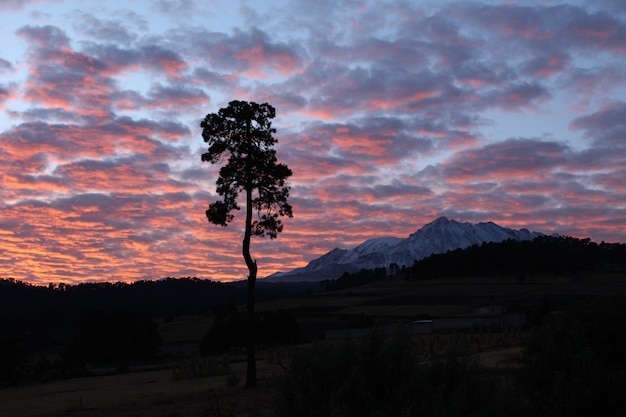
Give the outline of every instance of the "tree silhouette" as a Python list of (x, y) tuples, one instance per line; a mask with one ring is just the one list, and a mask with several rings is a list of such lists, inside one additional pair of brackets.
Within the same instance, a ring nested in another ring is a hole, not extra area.
[[(216, 113), (208, 114), (201, 123), (203, 140), (209, 145), (208, 151), (202, 154), (202, 160), (215, 164), (227, 159), (226, 164), (221, 167), (216, 184), (216, 191), (223, 199), (210, 204), (206, 214), (209, 222), (226, 227), (234, 218), (233, 210), (239, 210), (238, 197), (240, 192), (245, 191), (246, 220), (242, 251), (249, 272), (247, 298), (247, 364), (246, 387), (253, 387), (256, 383), (255, 344), (254, 335), (254, 290), (257, 273), (257, 265), (250, 253), (250, 240), (252, 235), (262, 236), (269, 235), (270, 239), (276, 238), (283, 228), (279, 215), (292, 217), (292, 208), (287, 202), (289, 188), (284, 182), (293, 173), (286, 165), (277, 162), (276, 152), (272, 147), (277, 142), (273, 135), (276, 131), (271, 125), (271, 121), (275, 116), (275, 108), (266, 103), (260, 104), (242, 101), (231, 101), (227, 108), (222, 108)], [(257, 218), (253, 220), (253, 211), (257, 212)]]

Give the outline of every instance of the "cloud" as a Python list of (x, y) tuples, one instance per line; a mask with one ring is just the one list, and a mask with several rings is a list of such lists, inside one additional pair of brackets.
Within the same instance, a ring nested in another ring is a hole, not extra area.
[[(140, 29), (147, 30), (147, 23), (144, 18), (136, 14), (128, 12), (117, 12), (114, 19), (100, 19), (92, 14), (79, 11), (76, 11), (72, 21), (75, 22), (74, 27), (83, 34), (99, 42), (115, 42), (123, 45), (132, 43), (137, 40), (137, 34), (133, 32), (130, 26), (138, 26)], [(124, 20), (119, 18), (124, 16)]]
[(187, 69), (187, 65), (181, 56), (176, 52), (169, 48), (156, 44), (148, 44), (140, 47), (138, 51), (138, 60), (147, 68), (158, 71), (164, 70), (170, 77), (177, 77), (182, 75), (183, 71)]
[(535, 108), (540, 104), (548, 100), (551, 96), (547, 90), (539, 84), (535, 83), (531, 84), (525, 82), (520, 84), (508, 86), (506, 88), (491, 92), (486, 93), (485, 101), (491, 107), (497, 107), (506, 111), (512, 111), (530, 108)]
[(571, 128), (584, 131), (586, 136), (592, 139), (593, 143), (597, 146), (603, 146), (614, 148), (626, 148), (626, 102), (617, 101), (612, 103), (607, 104), (598, 111), (590, 115), (579, 117), (572, 121)]
[[(200, 275), (200, 268), (207, 264), (231, 262), (232, 255), (218, 255), (214, 261), (206, 261), (207, 237), (205, 224), (200, 223), (201, 218), (190, 219), (184, 214), (193, 209), (200, 213), (195, 196), (183, 193), (165, 193), (161, 194), (85, 193), (46, 202), (27, 200), (2, 210), (3, 230), (11, 230), (5, 248), (14, 254), (13, 263), (0, 262), (8, 270), (17, 272), (22, 268), (30, 269), (32, 256), (38, 256), (44, 269), (55, 264), (55, 275), (67, 282), (74, 282), (86, 279), (93, 279), (94, 274), (131, 280), (140, 279), (154, 272), (155, 259), (153, 253), (162, 253), (158, 262), (169, 267), (158, 266), (161, 273), (176, 275), (180, 272), (180, 262), (185, 263), (187, 271), (194, 275)], [(181, 230), (181, 224), (199, 231), (193, 235)], [(80, 246), (76, 246), (75, 236), (80, 236)], [(223, 250), (216, 248), (218, 254)]]
[(626, 75), (626, 70), (621, 66), (613, 64), (604, 64), (589, 68), (575, 68), (563, 74), (559, 77), (559, 83), (566, 89), (569, 97), (576, 101), (568, 106), (581, 114), (586, 112), (602, 103), (605, 97), (611, 96), (611, 91), (617, 86), (621, 85)]
[(261, 276), (298, 267), (336, 247), (348, 247), (378, 235), (406, 236), (441, 214), (462, 221), (493, 221), (508, 226), (607, 240), (625, 240), (624, 140), (626, 16), (621, 2), (438, 2), (430, 4), (398, 1), (249, 3), (179, 1), (129, 2), (122, 8), (89, 0), (68, 11), (51, 2), (10, 3), (0, 19), (12, 46), (0, 57), (0, 181), (0, 233), (5, 243), (0, 251), (0, 275), (34, 281), (129, 280), (187, 275), (221, 279), (244, 279), (247, 273), (240, 254), (242, 213), (228, 229), (209, 225), (204, 212), (213, 200), (219, 167), (201, 163), (202, 143), (199, 121), (234, 99), (268, 102), (277, 108), (277, 157), (293, 170), (291, 196), (295, 217), (285, 220), (285, 230), (276, 241), (254, 241)]
[(14, 85), (10, 85), (4, 86), (0, 83), (0, 109), (4, 109), (4, 102), (5, 102), (15, 97), (14, 90), (15, 90), (15, 86)]
[(12, 64), (8, 61), (4, 59), (0, 58), (0, 71), (9, 71), (13, 69), (13, 68)]
[(487, 145), (481, 148), (459, 152), (443, 164), (443, 172), (447, 180), (454, 183), (476, 180), (486, 180), (490, 178), (496, 178), (503, 180), (518, 178), (532, 178), (540, 181), (548, 173), (558, 168), (565, 163), (569, 150), (567, 146), (561, 143), (541, 141), (536, 139), (521, 139), (510, 139), (494, 144)]
[(535, 77), (542, 78), (548, 78), (562, 73), (568, 69), (571, 63), (571, 56), (567, 54), (556, 51), (555, 50), (554, 52), (543, 55), (530, 60), (523, 64), (523, 71), (530, 74)]
[(194, 107), (199, 107), (208, 103), (209, 99), (208, 95), (202, 89), (186, 85), (171, 85), (165, 86), (155, 82), (151, 87), (147, 94), (151, 102), (144, 103), (145, 107), (150, 107), (162, 109), (170, 109), (182, 112)]
[(9, 10), (20, 10), (32, 5), (36, 5), (44, 3), (44, 0), (3, 0), (3, 7)]
[(540, 49), (549, 48), (553, 50), (579, 50), (583, 48), (596, 48), (624, 54), (624, 37), (623, 24), (619, 19), (605, 11), (593, 12), (578, 6), (567, 4), (559, 4), (552, 6), (490, 5), (479, 5), (474, 2), (462, 7), (464, 15), (471, 23), (505, 38), (508, 43), (512, 42), (521, 45), (527, 44)]
[(215, 70), (228, 73), (232, 77), (248, 77), (264, 79), (277, 75), (285, 76), (301, 70), (302, 60), (297, 46), (277, 41), (273, 41), (268, 34), (258, 28), (254, 27), (247, 30), (236, 29), (232, 35), (202, 30), (191, 30), (175, 35), (175, 39), (191, 39), (193, 46), (200, 54), (208, 65)]
[(51, 53), (55, 50), (63, 51), (69, 49), (69, 40), (64, 31), (52, 25), (40, 26), (33, 26), (27, 25), (19, 29), (16, 33), (17, 35), (26, 39), (35, 47), (39, 48), (44, 51)]

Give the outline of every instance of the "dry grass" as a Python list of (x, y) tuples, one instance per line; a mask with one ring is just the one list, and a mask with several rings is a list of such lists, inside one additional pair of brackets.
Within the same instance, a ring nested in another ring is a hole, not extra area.
[[(259, 383), (257, 388), (247, 390), (239, 386), (232, 386), (227, 383), (228, 375), (215, 376), (206, 378), (173, 380), (171, 370), (165, 370), (128, 374), (75, 379), (59, 381), (39, 385), (7, 388), (0, 390), (0, 417), (49, 417), (72, 416), (81, 417), (114, 416), (126, 417), (137, 416), (163, 417), (224, 416), (272, 416), (277, 380), (285, 371), (278, 365), (259, 360), (258, 369)], [(245, 367), (243, 363), (232, 364), (232, 371), (239, 376), (240, 381), (245, 381)]]

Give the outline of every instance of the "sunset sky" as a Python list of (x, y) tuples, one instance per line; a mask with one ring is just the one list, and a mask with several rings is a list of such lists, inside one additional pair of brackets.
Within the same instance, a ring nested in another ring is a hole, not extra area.
[(276, 240), (253, 239), (252, 253), (259, 263), (259, 277), (300, 267), (336, 247), (351, 248), (369, 238), (387, 236), (405, 237), (441, 215), (462, 222), (492, 221), (504, 226), (610, 242), (626, 242), (626, 3), (622, 0), (437, 1), (321, 0), (312, 1), (162, 0), (89, 1), (57, 0), (0, 0), (0, 278), (13, 278), (39, 284), (91, 281), (128, 281), (190, 276), (219, 280), (240, 280), (248, 275), (241, 254), (243, 212), (226, 228), (209, 224), (204, 213), (214, 196), (217, 168), (199, 159), (205, 149), (199, 122), (234, 99), (271, 103), (277, 110), (275, 121), (278, 159), (293, 169), (291, 198), (294, 214)]

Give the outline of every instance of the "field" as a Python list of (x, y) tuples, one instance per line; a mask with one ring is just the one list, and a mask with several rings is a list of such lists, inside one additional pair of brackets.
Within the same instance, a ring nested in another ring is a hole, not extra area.
[[(0, 388), (0, 417), (17, 416), (47, 417), (62, 416), (160, 416), (164, 417), (189, 416), (272, 416), (284, 371), (281, 364), (297, 346), (282, 348), (261, 348), (258, 357), (259, 384), (255, 389), (242, 389), (245, 370), (242, 352), (230, 352), (228, 358), (228, 371), (224, 374), (198, 378), (174, 378), (171, 366), (123, 374), (55, 381), (37, 385)], [(403, 323), (427, 314), (431, 317), (468, 315), (473, 307), (491, 304), (526, 307), (529, 311), (545, 303), (555, 306), (588, 297), (626, 294), (626, 277), (622, 275), (582, 275), (571, 278), (557, 277), (536, 277), (521, 283), (514, 278), (441, 280), (429, 282), (386, 281), (332, 293), (322, 293), (258, 303), (258, 310), (284, 309), (293, 311), (307, 337), (322, 336), (327, 329), (347, 329), (360, 316), (371, 317), (375, 326)], [(430, 354), (443, 354), (450, 346), (462, 344), (468, 348), (467, 353), (473, 355), (487, 367), (504, 371), (515, 367), (521, 351), (520, 345), (525, 336), (525, 329), (510, 329), (502, 332), (471, 329), (413, 336), (426, 361)], [(165, 342), (162, 350), (182, 356), (194, 357), (200, 339), (211, 324), (211, 319), (204, 316), (184, 316), (158, 322)]]
[[(259, 385), (253, 390), (244, 390), (239, 386), (228, 386), (226, 375), (215, 376), (206, 378), (174, 380), (170, 369), (57, 381), (39, 385), (0, 389), (0, 413), (3, 417), (18, 416), (42, 417), (67, 416), (85, 417), (106, 416), (153, 416), (157, 417), (196, 416), (218, 416), (230, 409), (242, 415), (251, 415), (252, 410), (258, 410), (262, 413), (253, 415), (267, 415), (273, 408), (272, 396), (275, 389), (276, 376), (283, 371), (279, 366), (259, 361)], [(245, 374), (244, 363), (233, 364), (233, 371), (241, 375)]]

